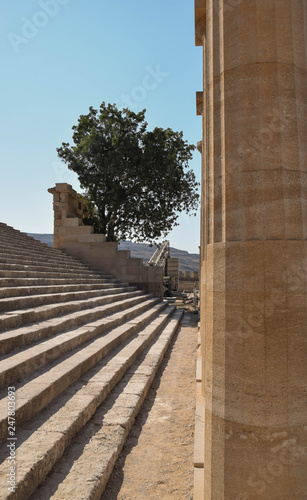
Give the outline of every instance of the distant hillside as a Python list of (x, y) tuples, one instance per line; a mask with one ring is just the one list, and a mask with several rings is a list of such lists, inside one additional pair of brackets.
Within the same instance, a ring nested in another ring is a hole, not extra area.
[(28, 236), (34, 237), (33, 238), (41, 241), (41, 242), (46, 244), (50, 246), (53, 246), (53, 234), (44, 234), (28, 233)]
[[(199, 271), (199, 254), (191, 254), (186, 251), (178, 249), (171, 247), (171, 257), (178, 258), (181, 271)], [(154, 253), (156, 247), (150, 247), (150, 245), (142, 243), (134, 243), (130, 241), (120, 242), (119, 249), (122, 250), (129, 250), (132, 257), (142, 258), (146, 263)], [(49, 246), (53, 246), (53, 234), (41, 234), (29, 233), (28, 235), (34, 238), (39, 240), (44, 243), (48, 244)]]
[[(191, 254), (186, 251), (181, 250), (171, 247), (171, 252), (170, 256), (179, 259), (180, 271), (199, 271), (199, 254)], [(136, 257), (143, 258), (146, 263), (153, 254), (156, 248), (155, 246), (151, 248), (148, 244), (140, 243), (134, 243), (130, 241), (120, 242), (120, 249), (125, 250), (131, 250), (131, 257)]]

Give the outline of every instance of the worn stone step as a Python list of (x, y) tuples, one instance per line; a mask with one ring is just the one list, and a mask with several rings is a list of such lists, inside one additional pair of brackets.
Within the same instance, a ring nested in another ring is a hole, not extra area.
[[(178, 310), (171, 319), (160, 336), (148, 347), (143, 356), (132, 365), (119, 383), (87, 424), (72, 441), (69, 447), (42, 484), (32, 496), (30, 500), (62, 500), (69, 497), (69, 492), (74, 500), (81, 500), (100, 499), (104, 491), (112, 471), (134, 422), (136, 417), (140, 410), (168, 347), (178, 327), (183, 313)], [(95, 457), (94, 461), (91, 457)]]
[(42, 268), (46, 268), (46, 271), (50, 271), (54, 272), (55, 270), (60, 269), (67, 272), (88, 273), (103, 276), (112, 276), (111, 274), (107, 273), (100, 272), (89, 267), (81, 263), (67, 262), (62, 259), (47, 259), (43, 257), (37, 257), (32, 254), (29, 260), (27, 257), (14, 255), (0, 254), (0, 269), (14, 270), (21, 271), (26, 267), (30, 268), (36, 267), (38, 271), (42, 271)]
[(11, 255), (7, 256), (3, 256), (3, 254), (0, 254), (0, 265), (2, 269), (4, 264), (6, 267), (7, 265), (30, 266), (36, 266), (42, 267), (40, 266), (56, 267), (60, 264), (62, 268), (77, 269), (89, 270), (91, 269), (81, 263), (73, 262), (67, 262), (61, 259), (56, 260), (49, 258), (41, 257), (33, 258), (33, 256), (25, 258), (27, 257), (23, 256), (21, 260), (20, 256), (15, 256), (15, 257)]
[(25, 245), (22, 247), (18, 248), (9, 244), (5, 245), (0, 243), (0, 254), (1, 258), (11, 258), (18, 259), (21, 261), (34, 258), (38, 260), (44, 260), (54, 262), (63, 263), (80, 266), (85, 268), (86, 266), (80, 262), (73, 258), (63, 253), (57, 249), (52, 249), (51, 253), (46, 251), (45, 249), (31, 249)]
[(7, 226), (6, 228), (2, 228), (0, 225), (0, 235), (1, 237), (5, 237), (17, 239), (21, 240), (25, 238), (30, 241), (35, 243), (36, 242), (41, 242), (38, 239), (31, 236), (24, 232), (18, 230), (12, 227)]
[(34, 270), (47, 271), (51, 269), (60, 269), (72, 271), (85, 272), (91, 272), (96, 274), (100, 274), (89, 269), (82, 265), (78, 266), (71, 263), (70, 264), (66, 264), (62, 262), (58, 262), (42, 260), (41, 261), (35, 260), (29, 260), (21, 259), (12, 261), (12, 259), (6, 259), (5, 258), (6, 262), (2, 262), (0, 257), (0, 270), (24, 270), (25, 268), (28, 270)]
[[(40, 240), (35, 239), (31, 236), (27, 235), (26, 233), (18, 232), (19, 231), (13, 229), (13, 231), (5, 230), (4, 232), (0, 227), (0, 239), (4, 239), (6, 241), (15, 241), (20, 242), (27, 241), (28, 244), (34, 244), (32, 245), (38, 244)], [(46, 245), (45, 242), (44, 245)]]
[(17, 277), (24, 278), (56, 278), (54, 277), (70, 278), (71, 276), (83, 278), (86, 277), (92, 278), (93, 277), (99, 277), (99, 274), (94, 273), (90, 271), (85, 272), (81, 270), (69, 272), (68, 270), (61, 271), (63, 270), (54, 271), (46, 270), (48, 271), (34, 270), (15, 270), (17, 271), (11, 270), (0, 270), (0, 276), (4, 278), (13, 278)]
[[(17, 278), (21, 279), (26, 278), (52, 278), (56, 277), (63, 278), (68, 277), (66, 278), (81, 277), (79, 278), (89, 277), (99, 279), (106, 279), (113, 280), (114, 278), (113, 274), (104, 273), (84, 267), (82, 268), (72, 268), (68, 266), (63, 267), (59, 264), (60, 265), (54, 265), (50, 267), (48, 265), (44, 265), (45, 271), (40, 265), (36, 266), (36, 270), (32, 269), (28, 270), (26, 266), (23, 266), (23, 269), (16, 270), (12, 269), (2, 269), (0, 264), (0, 279), (7, 278), (13, 279)], [(53, 276), (56, 274), (58, 276)]]
[[(33, 278), (0, 278), (0, 287), (8, 287), (10, 286), (15, 287), (24, 286), (22, 287), (29, 286), (58, 285), (71, 284), (90, 284), (99, 283), (103, 280), (98, 276), (94, 277), (88, 278)], [(107, 281), (114, 283), (122, 283), (121, 281), (115, 278), (111, 279), (111, 278)]]
[(36, 255), (38, 257), (44, 257), (57, 260), (58, 258), (67, 262), (73, 262), (77, 260), (67, 254), (56, 248), (46, 246), (42, 243), (38, 243), (38, 245), (33, 245), (29, 244), (26, 240), (21, 242), (15, 242), (7, 240), (0, 240), (0, 253), (3, 254), (11, 252), (16, 255), (21, 257), (26, 256)]
[(12, 255), (16, 255), (21, 257), (23, 256), (30, 256), (32, 255), (45, 257), (49, 257), (53, 259), (63, 259), (68, 262), (69, 261), (73, 261), (76, 259), (65, 254), (60, 250), (49, 247), (39, 246), (33, 248), (25, 242), (25, 243), (18, 245), (8, 241), (0, 241), (0, 254), (6, 254), (12, 252)]
[(60, 258), (58, 259), (48, 258), (45, 256), (35, 256), (32, 254), (28, 256), (20, 256), (13, 254), (10, 255), (6, 254), (0, 254), (0, 267), (4, 269), (7, 265), (29, 266), (27, 267), (37, 266), (38, 270), (42, 267), (46, 267), (49, 269), (55, 269), (58, 267), (65, 269), (80, 270), (90, 272), (94, 272), (98, 274), (108, 274), (106, 273), (101, 273), (86, 266), (81, 263), (79, 265), (74, 262), (67, 262)]
[[(17, 451), (17, 458), (19, 465), (17, 478), (16, 491), (11, 497), (9, 492), (4, 498), (26, 499), (30, 497), (61, 457), (73, 438), (84, 426), (90, 419), (114, 387), (159, 332), (162, 336), (165, 327), (173, 311), (173, 307), (169, 306), (158, 317), (148, 325), (114, 356), (110, 356), (97, 368), (83, 377), (76, 386), (62, 396), (61, 401), (55, 402), (54, 406), (50, 405), (38, 419), (32, 419), (17, 436), (21, 443)], [(5, 472), (6, 463), (0, 467), (0, 474)], [(134, 382), (134, 388), (140, 392), (141, 388), (136, 388)], [(83, 430), (88, 431), (88, 426)]]
[(51, 267), (46, 265), (35, 265), (30, 266), (21, 264), (19, 266), (7, 264), (3, 265), (0, 264), (0, 276), (5, 277), (13, 277), (17, 276), (24, 277), (33, 277), (37, 276), (46, 277), (65, 276), (69, 277), (74, 276), (100, 276), (99, 273), (88, 269), (65, 267), (59, 266), (61, 265)]
[[(119, 285), (117, 283), (113, 283), (106, 279), (101, 279), (93, 284), (80, 284), (45, 286), (19, 287), (14, 287), (0, 288), (0, 299), (15, 297), (24, 297), (34, 295), (42, 295), (48, 294), (84, 291), (88, 290), (111, 289), (115, 288)], [(122, 286), (127, 287), (128, 285), (123, 284)]]
[(50, 255), (44, 252), (40, 253), (29, 251), (27, 252), (24, 248), (20, 253), (16, 253), (16, 251), (10, 247), (8, 252), (4, 252), (0, 250), (0, 263), (15, 263), (20, 265), (35, 264), (44, 264), (53, 267), (59, 265), (62, 267), (67, 268), (89, 270), (96, 273), (101, 274), (108, 274), (94, 270), (77, 260), (72, 258), (61, 252)]
[(45, 253), (40, 254), (32, 252), (33, 251), (23, 252), (17, 253), (12, 247), (9, 252), (9, 247), (6, 251), (0, 250), (0, 259), (12, 259), (17, 260), (22, 263), (28, 259), (34, 259), (40, 262), (48, 262), (64, 264), (70, 265), (71, 264), (76, 264), (73, 262), (69, 262), (59, 256), (50, 256), (43, 254)]
[[(16, 385), (16, 423), (18, 429), (17, 472), (17, 490), (10, 498), (28, 498), (60, 458), (71, 440), (93, 415), (100, 405), (117, 384), (118, 389), (125, 391), (121, 378), (153, 340), (170, 323), (174, 308), (111, 276), (91, 269), (57, 249), (52, 248), (0, 223), (0, 438), (6, 443), (8, 434), (7, 407), (8, 402), (7, 391), (9, 386)], [(3, 463), (0, 467), (0, 477), (7, 481), (7, 472)], [(1, 495), (9, 490), (0, 486)], [(3, 444), (4, 460), (8, 449)]]
[(22, 260), (26, 256), (33, 259), (33, 255), (37, 259), (41, 258), (49, 259), (63, 263), (71, 264), (73, 266), (81, 266), (85, 269), (88, 268), (76, 259), (66, 253), (42, 243), (40, 241), (28, 236), (24, 233), (20, 233), (13, 228), (2, 226), (2, 229), (0, 226), (0, 257), (3, 251), (7, 251), (7, 256), (10, 257), (15, 252), (18, 254), (14, 256)]
[[(115, 315), (93, 321), (88, 324), (76, 329), (67, 331), (40, 343), (14, 354), (0, 362), (0, 389), (4, 388), (14, 383), (18, 380), (35, 371), (68, 352), (99, 335), (108, 329), (117, 325), (122, 320), (122, 316), (115, 313)], [(124, 312), (126, 319), (129, 319), (135, 312), (154, 304), (153, 299), (143, 303), (140, 307)]]
[(148, 300), (148, 296), (141, 292), (133, 294), (135, 295), (126, 299), (122, 297), (117, 301), (112, 301), (112, 303), (87, 310), (83, 310), (64, 315), (27, 326), (14, 329), (0, 333), (0, 353), (5, 354), (12, 351), (29, 345), (70, 329), (73, 329), (92, 321), (101, 320), (106, 315), (120, 311), (124, 314), (124, 309)]
[[(0, 226), (0, 239), (4, 239), (5, 240), (21, 242), (25, 241), (30, 245), (35, 245), (40, 244), (40, 240), (36, 239), (31, 236), (28, 235), (13, 228), (12, 229), (12, 230), (7, 229), (7, 227), (4, 231)], [(45, 243), (41, 244), (50, 248), (50, 246)]]
[(15, 328), (32, 323), (43, 321), (59, 316), (101, 306), (111, 302), (114, 302), (128, 298), (141, 295), (141, 291), (126, 291), (116, 294), (111, 294), (101, 297), (95, 297), (87, 299), (71, 301), (67, 303), (65, 302), (40, 306), (34, 308), (17, 310), (10, 312), (0, 314), (0, 332), (9, 329)]
[[(26, 241), (28, 246), (37, 246), (38, 243), (39, 245), (39, 240), (36, 240), (29, 236), (23, 233), (18, 233), (6, 231), (3, 232), (0, 228), (0, 241), (13, 243), (20, 244), (25, 242)], [(53, 247), (48, 247), (51, 248)]]
[(51, 247), (45, 243), (39, 242), (41, 241), (37, 239), (11, 227), (7, 226), (6, 227), (0, 226), (0, 241), (5, 241), (3, 242), (9, 241), (13, 243), (22, 243), (26, 242), (28, 246), (39, 246), (49, 248), (53, 248)]
[(6, 240), (2, 240), (4, 241), (0, 241), (0, 254), (8, 254), (11, 252), (19, 257), (24, 255), (27, 256), (35, 255), (44, 257), (52, 259), (59, 259), (63, 260), (67, 262), (78, 262), (78, 260), (59, 249), (51, 247), (45, 246), (42, 243), (34, 248), (30, 245), (30, 246), (25, 242), (21, 245), (16, 245)]
[(33, 295), (26, 297), (17, 297), (0, 299), (0, 313), (26, 308), (39, 307), (45, 305), (85, 299), (102, 296), (109, 294), (113, 294), (136, 290), (136, 287), (117, 287), (113, 285), (113, 288), (103, 288), (99, 289), (75, 291), (59, 293)]
[[(71, 385), (106, 355), (112, 349), (120, 342), (124, 341), (163, 311), (165, 304), (161, 303), (157, 304), (157, 299), (152, 299), (143, 304), (127, 309), (123, 318), (119, 313), (111, 315), (105, 325), (95, 322), (88, 326), (99, 338), (86, 344), (82, 349), (74, 349), (70, 354), (59, 361), (37, 370), (32, 377), (24, 378), (22, 387), (18, 387), (16, 394), (16, 419), (20, 425), (34, 416), (57, 396)], [(5, 391), (2, 391), (0, 405), (0, 441), (5, 440), (7, 435), (7, 418), (6, 413), (7, 399)]]

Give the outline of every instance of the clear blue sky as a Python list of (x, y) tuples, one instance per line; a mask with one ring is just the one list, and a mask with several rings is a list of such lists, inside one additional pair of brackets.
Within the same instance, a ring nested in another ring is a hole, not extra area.
[[(53, 233), (52, 197), (46, 190), (57, 182), (68, 182), (79, 192), (78, 178), (57, 158), (56, 148), (64, 141), (71, 142), (71, 128), (77, 121), (79, 115), (87, 113), (89, 106), (99, 107), (101, 101), (117, 103), (120, 108), (129, 106), (135, 111), (147, 108), (146, 118), (150, 129), (159, 126), (183, 131), (185, 139), (194, 144), (201, 138), (201, 118), (196, 116), (195, 93), (202, 88), (201, 63), (201, 49), (194, 46), (194, 0), (26, 0), (14, 0), (0, 5), (1, 51), (0, 110), (1, 114), (1, 159), (0, 220), (22, 231), (40, 233)], [(180, 225), (168, 235), (172, 246), (192, 252), (198, 252), (199, 238), (199, 219), (180, 215)], [(191, 165), (200, 181), (200, 154), (196, 150)]]

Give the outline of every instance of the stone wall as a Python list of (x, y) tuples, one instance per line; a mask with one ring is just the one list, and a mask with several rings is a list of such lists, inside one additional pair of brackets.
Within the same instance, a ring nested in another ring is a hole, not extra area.
[(199, 279), (199, 273), (196, 271), (180, 271), (179, 274), (179, 278), (182, 282), (182, 280), (186, 280), (191, 281), (189, 280), (198, 281)]
[(165, 275), (171, 278), (171, 289), (173, 290), (177, 290), (179, 285), (179, 260), (178, 258), (174, 258), (168, 257), (166, 260)]
[(82, 199), (70, 184), (63, 183), (57, 183), (55, 187), (48, 190), (53, 196), (54, 220), (54, 247), (58, 248), (71, 255), (92, 268), (105, 273), (111, 274), (115, 277), (157, 297), (162, 298), (163, 292), (163, 268), (148, 266), (144, 264), (142, 259), (130, 257), (130, 251), (122, 250), (118, 250), (118, 244), (115, 242), (106, 242), (105, 235), (99, 234), (94, 234), (94, 229), (90, 226), (85, 226), (82, 221), (83, 210), (85, 205)]
[(181, 291), (185, 291), (183, 290), (189, 291), (193, 291), (196, 285), (197, 290), (199, 290), (199, 273), (196, 271), (191, 272), (189, 271), (183, 271), (185, 272), (180, 271), (179, 274), (179, 285), (178, 290)]

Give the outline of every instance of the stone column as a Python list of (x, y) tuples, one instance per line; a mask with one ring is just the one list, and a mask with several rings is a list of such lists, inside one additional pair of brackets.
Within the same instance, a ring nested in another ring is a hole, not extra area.
[(205, 284), (202, 299), (205, 309), (202, 325), (204, 364), (205, 425), (204, 496), (205, 500), (307, 500), (307, 243), (307, 81), (306, 72), (307, 50), (307, 0), (196, 0), (197, 44), (204, 46), (204, 140), (203, 191), (206, 196), (202, 221), (202, 243), (205, 266)]

